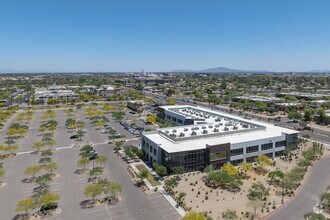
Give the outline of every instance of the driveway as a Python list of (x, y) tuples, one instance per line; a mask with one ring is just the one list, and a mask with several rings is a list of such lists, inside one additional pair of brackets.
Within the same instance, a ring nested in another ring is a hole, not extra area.
[(264, 219), (269, 220), (277, 220), (282, 219), (295, 220), (299, 220), (303, 219), (303, 215), (308, 212), (312, 210), (315, 205), (319, 202), (319, 195), (325, 191), (327, 186), (330, 185), (330, 155), (321, 160), (316, 162), (309, 172), (307, 179), (298, 193), (294, 197), (293, 199), (281, 208), (269, 216)]

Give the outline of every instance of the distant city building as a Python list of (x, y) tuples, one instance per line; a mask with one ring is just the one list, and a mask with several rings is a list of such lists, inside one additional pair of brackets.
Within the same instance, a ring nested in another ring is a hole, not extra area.
[(78, 99), (79, 97), (80, 96), (72, 91), (73, 90), (62, 89), (62, 87), (56, 87), (58, 88), (53, 87), (49, 88), (51, 89), (37, 89), (35, 92), (34, 97), (35, 101), (36, 101), (40, 103), (45, 103), (49, 100), (47, 99), (54, 98), (60, 100), (65, 100)]
[(143, 133), (141, 144), (144, 156), (150, 163), (156, 162), (167, 167), (171, 171), (176, 167), (182, 166), (187, 171), (203, 170), (207, 165), (212, 165), (216, 168), (230, 162), (236, 165), (242, 161), (253, 162), (258, 155), (263, 154), (271, 158), (283, 155), (284, 150), (290, 146), (296, 146), (298, 143), (298, 131), (288, 129), (264, 123), (249, 120), (228, 114), (199, 107), (195, 107), (187, 105), (180, 106), (164, 106), (158, 107), (158, 116), (178, 125), (177, 127), (162, 128), (155, 131)]

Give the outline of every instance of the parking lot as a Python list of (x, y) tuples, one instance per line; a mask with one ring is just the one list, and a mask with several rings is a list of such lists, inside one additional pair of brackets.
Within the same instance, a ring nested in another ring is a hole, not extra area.
[[(179, 216), (174, 208), (158, 193), (147, 196), (137, 187), (127, 171), (128, 164), (113, 154), (114, 144), (108, 144), (108, 134), (101, 134), (101, 130), (95, 130), (95, 126), (91, 124), (84, 114), (84, 110), (77, 110), (75, 114), (76, 118), (85, 122), (87, 132), (82, 139), (82, 141), (77, 141), (69, 138), (74, 133), (69, 133), (67, 128), (65, 128), (65, 122), (68, 117), (63, 110), (56, 110), (57, 114), (55, 120), (59, 123), (53, 137), (57, 142), (54, 147), (56, 150), (52, 156), (53, 160), (58, 166), (58, 170), (54, 172), (58, 174), (50, 184), (50, 191), (60, 193), (59, 210), (61, 212), (46, 219), (121, 219), (125, 220), (132, 219), (142, 220), (149, 219), (179, 219)], [(42, 121), (41, 116), (43, 111), (36, 111), (34, 115), (34, 119), (28, 124), (30, 129), (24, 137), (17, 140), (19, 146), (18, 155), (4, 160), (4, 167), (7, 174), (1, 179), (6, 185), (0, 189), (0, 207), (1, 219), (12, 219), (16, 215), (15, 208), (18, 201), (28, 197), (32, 194), (35, 183), (23, 183), (22, 180), (28, 177), (24, 173), (25, 168), (31, 165), (38, 164), (40, 154), (31, 154), (33, 143), (41, 139), (40, 133), (38, 129)], [(116, 181), (122, 183), (123, 189), (120, 195), (122, 199), (115, 205), (102, 205), (87, 209), (83, 209), (79, 203), (86, 199), (83, 195), (83, 189), (88, 183), (86, 174), (75, 174), (79, 157), (79, 148), (73, 147), (78, 144), (86, 144), (87, 142), (92, 143), (99, 154), (107, 155), (108, 159), (105, 165), (105, 169), (101, 176), (111, 181)], [(139, 145), (139, 138), (127, 131), (123, 126), (118, 123), (113, 121), (110, 114), (104, 115), (110, 119), (111, 127), (117, 132), (126, 136), (127, 141), (124, 145)], [(5, 137), (5, 130), (0, 134), (1, 138)]]

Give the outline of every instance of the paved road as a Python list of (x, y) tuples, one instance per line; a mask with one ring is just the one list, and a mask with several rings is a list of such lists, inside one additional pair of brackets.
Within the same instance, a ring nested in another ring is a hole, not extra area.
[(319, 201), (319, 195), (326, 190), (326, 188), (330, 183), (330, 158), (329, 156), (317, 162), (311, 169), (306, 181), (303, 185), (301, 189), (295, 197), (283, 207), (276, 211), (268, 217), (264, 218), (267, 220), (280, 220), (284, 219), (293, 220), (299, 220), (303, 219), (303, 215), (308, 212), (312, 210), (312, 209)]

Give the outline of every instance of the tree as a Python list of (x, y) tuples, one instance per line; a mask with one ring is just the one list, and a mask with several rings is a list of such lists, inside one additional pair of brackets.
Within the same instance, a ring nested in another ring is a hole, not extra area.
[(34, 209), (34, 201), (30, 196), (29, 198), (23, 199), (18, 201), (17, 206), (16, 204), (16, 209), (14, 209), (18, 212), (25, 212), (26, 215), (29, 213), (27, 212)]
[(208, 165), (210, 166), (206, 166), (204, 170), (205, 173), (208, 174), (214, 171), (214, 169), (213, 165)]
[(83, 167), (83, 170), (85, 170), (86, 166), (90, 164), (90, 160), (88, 158), (82, 157), (84, 158), (79, 159), (77, 163), (78, 166)]
[(121, 141), (116, 141), (115, 143), (115, 147), (116, 146), (114, 150), (117, 151), (119, 151), (121, 148), (123, 144)]
[(238, 170), (242, 172), (242, 175), (243, 173), (245, 177), (246, 176), (248, 171), (252, 171), (253, 169), (252, 165), (251, 164), (251, 163), (244, 161), (240, 163), (239, 162), (238, 169)]
[(221, 169), (226, 171), (231, 175), (235, 175), (237, 174), (237, 170), (235, 166), (230, 163), (228, 164), (224, 164), (221, 168)]
[(51, 162), (49, 163), (45, 166), (45, 170), (49, 171), (50, 173), (51, 176), (53, 172), (53, 171), (58, 169), (58, 167), (56, 163), (55, 162)]
[(80, 141), (81, 141), (84, 136), (84, 132), (82, 130), (78, 130), (77, 133), (78, 136)]
[(38, 152), (44, 147), (44, 143), (37, 141), (39, 142), (35, 142), (32, 147), (36, 152)]
[(57, 202), (60, 198), (60, 195), (57, 193), (51, 192), (49, 192), (45, 194), (40, 198), (39, 203), (41, 206), (45, 206), (51, 203)]
[(170, 97), (167, 97), (169, 98), (165, 98), (167, 99), (165, 100), (168, 105), (175, 105), (176, 104), (176, 100), (174, 98)]
[(259, 181), (255, 183), (253, 183), (248, 192), (249, 192), (248, 195), (249, 199), (254, 200), (262, 200), (268, 196), (269, 194), (269, 190)]
[(261, 206), (262, 208), (263, 202), (259, 200), (249, 200), (247, 206), (251, 208), (252, 209), (251, 218), (251, 219), (255, 219), (256, 218), (258, 213), (257, 212), (259, 208), (260, 210)]
[(271, 159), (266, 156), (267, 155), (260, 154), (255, 160), (255, 161), (258, 165), (258, 167), (260, 171), (264, 171), (264, 167), (266, 166), (270, 166), (272, 163)]
[(142, 183), (144, 180), (145, 179), (148, 177), (149, 173), (146, 169), (143, 169), (138, 175), (140, 182)]
[(155, 123), (156, 121), (156, 120), (155, 116), (151, 115), (149, 115), (146, 117), (146, 121), (149, 123)]
[(183, 216), (182, 220), (206, 220), (206, 216), (205, 218), (204, 214), (196, 212), (192, 210), (188, 212)]
[(39, 159), (39, 164), (41, 164), (41, 166), (44, 166), (42, 167), (47, 166), (45, 165), (51, 162), (51, 158), (49, 157), (43, 157)]
[(223, 212), (222, 215), (222, 219), (225, 220), (234, 220), (238, 219), (238, 217), (236, 213), (236, 211), (231, 210), (227, 210)]
[(174, 174), (179, 175), (180, 175), (184, 173), (184, 167), (182, 166), (177, 166), (173, 168), (173, 170)]
[(288, 113), (288, 117), (289, 119), (293, 119), (294, 121), (299, 120), (303, 117), (302, 116), (299, 112), (293, 111), (292, 111)]
[(107, 157), (103, 155), (99, 155), (96, 157), (96, 161), (99, 165), (99, 166), (103, 167), (101, 166), (107, 161)]
[[(4, 169), (0, 167), (0, 177), (6, 176), (5, 175), (5, 170)], [(1, 183), (0, 181), (0, 185), (1, 187)]]
[(329, 213), (330, 213), (330, 192), (326, 192), (326, 193), (321, 194), (320, 199), (321, 202), (324, 207), (325, 211)]
[(167, 175), (167, 168), (165, 166), (159, 165), (156, 163), (154, 163), (153, 166), (155, 170), (155, 171), (158, 175), (163, 176)]
[(284, 177), (284, 173), (282, 171), (278, 170), (274, 171), (273, 171), (268, 174), (268, 179), (270, 180), (270, 184), (279, 184), (280, 182), (281, 181), (282, 181)]
[(168, 188), (166, 189), (171, 191), (178, 185), (178, 181), (177, 178), (167, 178), (164, 182), (165, 189), (166, 188)]
[(313, 116), (315, 113), (315, 111), (313, 109), (309, 108), (305, 108), (304, 111), (304, 117), (303, 115), (304, 121), (311, 121)]
[(118, 193), (122, 191), (122, 185), (120, 183), (116, 182), (110, 182), (109, 187), (110, 192), (112, 197), (116, 202), (117, 198)]
[(43, 189), (47, 187), (47, 182), (48, 184), (51, 180), (52, 182), (52, 177), (48, 175), (41, 175), (43, 176), (39, 176), (37, 177), (35, 182), (39, 185), (41, 189)]
[(312, 212), (309, 212), (305, 214), (304, 217), (305, 220), (326, 220), (326, 219), (323, 215), (319, 213), (320, 214)]
[(41, 170), (41, 166), (37, 165), (34, 165), (27, 167), (24, 172), (26, 175), (31, 175), (34, 179), (37, 172), (38, 174)]
[(98, 184), (92, 183), (94, 184), (91, 184), (87, 185), (84, 189), (84, 196), (88, 197), (92, 197), (91, 198), (94, 203), (96, 197), (102, 194), (103, 191), (101, 186)]

